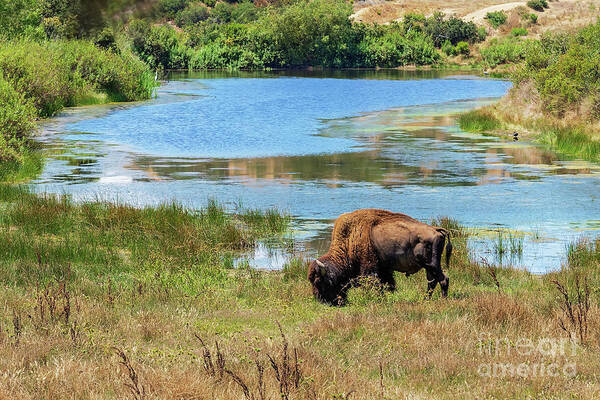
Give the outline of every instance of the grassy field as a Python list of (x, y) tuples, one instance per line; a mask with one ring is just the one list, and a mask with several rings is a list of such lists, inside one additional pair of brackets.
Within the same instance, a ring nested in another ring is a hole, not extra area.
[(215, 203), (197, 212), (174, 205), (141, 209), (106, 203), (73, 204), (68, 198), (32, 194), (22, 187), (1, 185), (0, 247), (3, 256), (0, 262), (0, 398), (43, 399), (82, 398), (265, 399), (528, 398), (594, 398), (600, 394), (598, 349), (600, 321), (598, 304), (600, 241), (582, 241), (570, 247), (563, 270), (542, 277), (513, 269), (492, 267), (469, 260), (466, 231), (446, 220), (441, 224), (453, 229), (454, 252), (449, 299), (424, 300), (426, 283), (424, 274), (398, 278), (398, 291), (384, 294), (369, 280), (350, 292), (348, 306), (334, 309), (312, 299), (304, 259), (297, 257), (280, 272), (257, 271), (242, 265), (234, 268), (233, 258), (262, 238), (285, 239), (290, 219), (275, 212), (241, 211), (231, 216)]

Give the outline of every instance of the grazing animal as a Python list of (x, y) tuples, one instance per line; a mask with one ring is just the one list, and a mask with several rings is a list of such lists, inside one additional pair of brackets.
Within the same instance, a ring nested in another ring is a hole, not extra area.
[(446, 247), (446, 265), (449, 266), (452, 249), (449, 232), (445, 229), (428, 225), (403, 214), (377, 209), (364, 209), (340, 215), (334, 225), (331, 244), (328, 252), (309, 264), (308, 278), (312, 285), (314, 297), (323, 302), (334, 305), (342, 305), (345, 301), (347, 291), (358, 276), (375, 276), (391, 290), (395, 289), (394, 271), (403, 272), (408, 276), (425, 268), (428, 282), (428, 297), (430, 297), (439, 281), (442, 296), (446, 298), (450, 279), (441, 270), (441, 256)]

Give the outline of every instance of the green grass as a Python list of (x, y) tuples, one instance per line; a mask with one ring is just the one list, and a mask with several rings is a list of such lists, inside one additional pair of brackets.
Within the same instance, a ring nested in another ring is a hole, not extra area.
[(600, 161), (600, 141), (596, 140), (582, 128), (557, 128), (547, 127), (542, 129), (539, 135), (538, 140), (553, 149), (561, 153), (586, 160), (596, 162)]
[(7, 184), (25, 183), (37, 177), (42, 171), (44, 163), (44, 160), (40, 152), (33, 150), (26, 150), (21, 156), (20, 161), (6, 161), (0, 163), (0, 182)]
[(469, 132), (489, 132), (500, 129), (502, 126), (501, 122), (490, 112), (484, 109), (474, 110), (461, 114), (458, 118), (459, 125), (462, 130)]
[[(68, 197), (49, 195), (35, 196), (23, 188), (1, 185), (0, 202), (6, 203), (1, 219), (0, 248), (5, 256), (1, 262), (6, 267), (1, 270), (4, 278), (24, 283), (37, 280), (47, 281), (60, 278), (68, 264), (71, 279), (93, 279), (101, 270), (125, 279), (137, 272), (137, 268), (166, 267), (172, 259), (196, 269), (214, 262), (220, 263), (229, 253), (252, 247), (258, 238), (276, 233), (283, 233), (287, 228), (288, 217), (279, 215), (275, 224), (275, 211), (252, 212), (252, 218), (227, 214), (221, 206), (212, 201), (205, 209), (196, 212), (175, 204), (167, 204), (154, 208), (135, 209), (127, 206), (107, 203), (88, 203), (75, 206)], [(43, 274), (38, 267), (41, 263), (49, 266)], [(17, 230), (9, 229), (18, 226)]]

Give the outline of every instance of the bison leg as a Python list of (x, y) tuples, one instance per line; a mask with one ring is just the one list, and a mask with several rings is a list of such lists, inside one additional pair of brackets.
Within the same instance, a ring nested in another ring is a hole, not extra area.
[(444, 273), (440, 271), (440, 272), (443, 277), (443, 279), (439, 281), (440, 283), (441, 290), (441, 294), (443, 298), (446, 298), (448, 294), (449, 280), (448, 276), (444, 274)]
[(449, 278), (442, 272), (441, 268), (436, 270), (428, 268), (426, 269), (427, 273), (428, 286), (426, 298), (430, 299), (438, 283), (440, 283), (441, 293), (442, 297), (447, 297), (448, 293), (449, 282)]
[(381, 282), (388, 290), (393, 291), (396, 289), (396, 284), (394, 276), (393, 270), (389, 269), (390, 270), (379, 270), (377, 274), (377, 276)]
[(449, 279), (443, 272), (441, 268), (441, 259), (445, 244), (445, 235), (438, 235), (434, 240), (432, 248), (431, 262), (425, 266), (427, 272), (428, 288), (427, 297), (430, 298), (438, 282), (440, 283), (442, 297), (447, 297), (449, 283)]
[(426, 268), (426, 274), (428, 282), (428, 285), (426, 297), (428, 299), (430, 299), (438, 283), (438, 274), (428, 268), (427, 270)]

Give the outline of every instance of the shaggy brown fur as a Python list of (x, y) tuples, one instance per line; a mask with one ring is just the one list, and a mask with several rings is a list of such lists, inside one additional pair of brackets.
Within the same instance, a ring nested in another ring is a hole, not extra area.
[[(308, 280), (312, 283), (314, 296), (322, 301), (332, 304), (341, 304), (345, 300), (346, 292), (354, 278), (365, 275), (372, 275), (377, 277), (392, 290), (396, 287), (393, 275), (394, 270), (412, 274), (423, 268), (427, 269), (431, 292), (438, 282), (442, 283), (442, 292), (446, 293), (448, 280), (439, 267), (439, 261), (447, 238), (448, 242), (446, 258), (448, 264), (451, 252), (451, 245), (448, 232), (444, 228), (432, 227), (403, 214), (377, 209), (364, 209), (341, 215), (335, 222), (331, 243), (328, 253), (312, 262), (309, 268)], [(409, 247), (410, 254), (399, 261), (391, 248), (385, 237), (373, 238), (373, 229), (378, 226), (384, 227), (383, 232), (387, 230), (401, 231), (405, 239), (402, 244)], [(429, 247), (422, 245), (427, 243)]]

